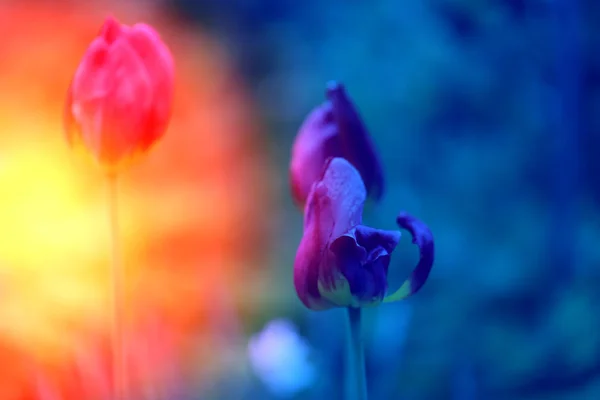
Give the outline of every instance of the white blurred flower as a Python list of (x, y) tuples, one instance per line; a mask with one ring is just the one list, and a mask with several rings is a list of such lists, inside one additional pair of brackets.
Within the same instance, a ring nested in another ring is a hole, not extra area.
[(281, 397), (289, 397), (309, 387), (315, 382), (317, 375), (316, 368), (309, 358), (311, 350), (306, 340), (300, 336), (296, 328), (290, 321), (280, 319), (269, 322), (262, 331), (250, 338), (248, 345), (248, 354), (252, 368), (258, 377), (274, 395)]

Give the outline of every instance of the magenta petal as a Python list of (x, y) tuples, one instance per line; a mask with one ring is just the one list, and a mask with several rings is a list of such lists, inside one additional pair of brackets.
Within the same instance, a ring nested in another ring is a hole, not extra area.
[(327, 159), (342, 156), (335, 122), (333, 117), (331, 104), (327, 102), (313, 110), (307, 117), (300, 128), (292, 148), (292, 153), (290, 167), (290, 180), (293, 198), (298, 205), (304, 206), (313, 183), (320, 179)]
[[(317, 229), (324, 229), (328, 230), (330, 237), (337, 237), (347, 232), (361, 223), (364, 203), (366, 199), (366, 191), (359, 173), (348, 161), (342, 158), (331, 158), (325, 163), (321, 179), (314, 184), (308, 197), (305, 213), (304, 227), (305, 231)], [(324, 224), (323, 219), (329, 221)]]
[(342, 158), (333, 158), (326, 162), (322, 179), (314, 184), (308, 197), (307, 204), (305, 210), (304, 234), (298, 249), (294, 265), (294, 281), (296, 290), (299, 297), (308, 308), (319, 309), (332, 307), (329, 301), (323, 299), (319, 290), (319, 282), (328, 287), (335, 286), (336, 280), (339, 276), (339, 270), (329, 249), (330, 241), (352, 230), (361, 223), (363, 206), (366, 198), (366, 192), (359, 174), (349, 162)]

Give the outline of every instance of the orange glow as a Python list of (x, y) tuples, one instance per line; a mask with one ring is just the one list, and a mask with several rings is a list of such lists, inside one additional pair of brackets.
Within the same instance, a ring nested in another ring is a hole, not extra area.
[[(99, 399), (110, 375), (106, 348), (109, 329), (109, 238), (105, 183), (97, 167), (74, 156), (65, 142), (62, 124), (64, 95), (71, 77), (87, 45), (96, 34), (106, 14), (75, 9), (67, 10), (55, 5), (28, 2), (24, 5), (0, 5), (0, 36), (11, 40), (0, 45), (0, 361), (0, 400), (50, 399), (53, 393), (60, 393), (67, 399)], [(144, 3), (144, 16), (133, 11), (114, 14), (128, 24), (141, 18), (155, 26), (174, 52), (177, 68), (174, 113), (168, 132), (140, 163), (124, 174), (120, 183), (121, 234), (127, 273), (127, 306), (131, 377), (136, 383), (156, 382), (164, 371), (147, 367), (166, 368), (178, 363), (177, 353), (183, 351), (190, 330), (203, 325), (212, 298), (236, 283), (236, 270), (261, 244), (261, 222), (266, 196), (252, 114), (222, 52), (211, 41), (193, 36), (168, 22), (155, 20)], [(155, 336), (148, 334), (150, 323)]]

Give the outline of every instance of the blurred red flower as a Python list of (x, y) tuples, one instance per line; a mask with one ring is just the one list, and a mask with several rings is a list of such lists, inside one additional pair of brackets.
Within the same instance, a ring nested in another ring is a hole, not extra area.
[(164, 134), (171, 113), (174, 84), (174, 63), (172, 55), (155, 30), (147, 24), (139, 23), (130, 27), (120, 24), (115, 18), (107, 18), (98, 37), (92, 41), (76, 71), (68, 93), (66, 108), (66, 124), (67, 138), (71, 144), (83, 144), (107, 172), (115, 172), (135, 155), (145, 151)]
[[(226, 52), (203, 32), (189, 29), (148, 4), (103, 0), (102, 5), (92, 0), (84, 2), (0, 2), (0, 37), (7, 38), (0, 47), (0, 222), (0, 369), (0, 400), (42, 400), (39, 390), (61, 394), (64, 399), (102, 400), (102, 389), (110, 379), (108, 334), (111, 316), (108, 298), (107, 250), (110, 243), (106, 227), (105, 194), (98, 168), (75, 158), (62, 137), (65, 93), (84, 54), (108, 11), (124, 22), (146, 21), (159, 31), (172, 52), (177, 69), (169, 128), (158, 147), (122, 176), (120, 183), (123, 251), (127, 279), (125, 291), (129, 375), (140, 397), (151, 381), (158, 391), (165, 383), (167, 370), (182, 364), (203, 369), (201, 384), (223, 360), (220, 340), (225, 337), (222, 319), (231, 318), (231, 308), (222, 299), (250, 310), (254, 305), (249, 294), (261, 278), (251, 272), (264, 264), (269, 253), (264, 236), (269, 220), (262, 217), (272, 205), (269, 189), (273, 180), (266, 169), (256, 116), (245, 90), (227, 58)], [(198, 363), (183, 363), (184, 356), (201, 352)], [(148, 335), (150, 323), (157, 334)]]

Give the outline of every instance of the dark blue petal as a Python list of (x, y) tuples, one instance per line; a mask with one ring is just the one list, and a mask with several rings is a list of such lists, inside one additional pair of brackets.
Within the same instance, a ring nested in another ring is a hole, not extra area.
[(359, 305), (369, 305), (373, 303), (379, 303), (385, 295), (387, 290), (387, 274), (391, 253), (397, 245), (400, 238), (400, 232), (380, 230), (360, 225), (352, 231), (335, 239), (330, 246), (330, 251), (334, 254), (334, 258), (339, 270), (348, 283), (352, 296)]
[(402, 211), (397, 218), (397, 224), (410, 232), (413, 238), (413, 243), (419, 247), (420, 253), (419, 261), (411, 275), (396, 292), (385, 298), (384, 302), (390, 302), (404, 299), (416, 293), (425, 283), (429, 275), (434, 262), (434, 241), (432, 233), (425, 223)]

